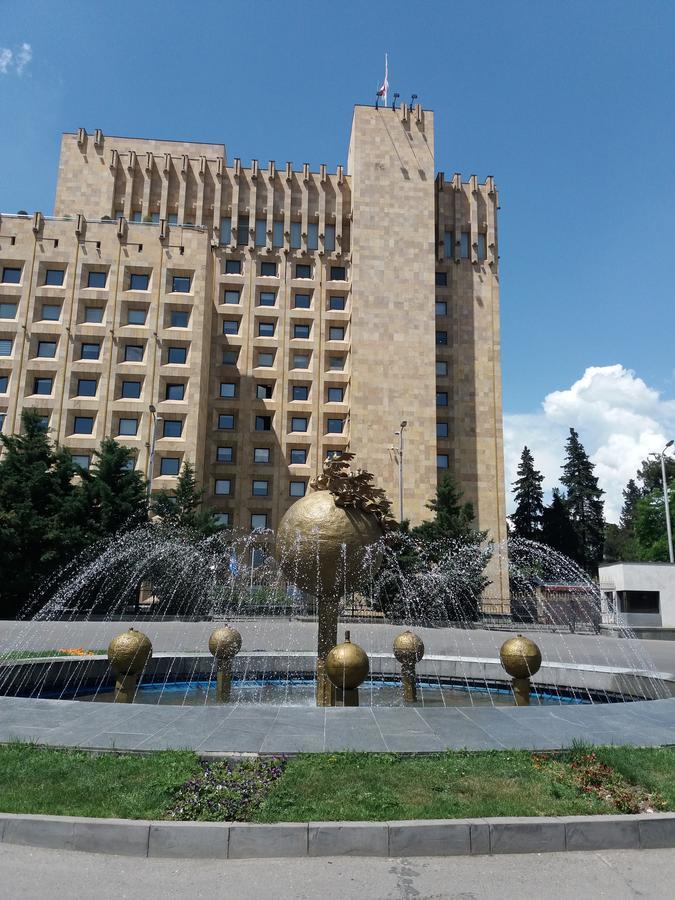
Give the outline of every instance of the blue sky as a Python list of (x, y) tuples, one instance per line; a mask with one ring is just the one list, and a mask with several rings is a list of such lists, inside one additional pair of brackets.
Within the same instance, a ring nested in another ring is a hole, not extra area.
[[(618, 402), (617, 420), (645, 414), (636, 397), (649, 397), (650, 422), (631, 432), (633, 443), (607, 462), (618, 486), (637, 454), (675, 429), (675, 380), (673, 276), (674, 140), (672, 39), (675, 28), (675, 3), (658, 0), (503, 0), (464, 2), (257, 2), (149, 0), (66, 0), (0, 0), (0, 210), (52, 210), (60, 131), (101, 127), (105, 133), (224, 142), (230, 158), (337, 164), (345, 162), (353, 103), (371, 102), (388, 51), (391, 87), (407, 100), (413, 91), (436, 115), (436, 162), (447, 173), (494, 175), (501, 193), (500, 231), (504, 394), (508, 478), (516, 449), (540, 432), (541, 454), (554, 443), (550, 464), (542, 465), (552, 485), (567, 424), (577, 426), (593, 455), (609, 448), (615, 435), (593, 429), (593, 409), (584, 419), (574, 402), (555, 408), (570, 421), (553, 420), (543, 400), (555, 392), (594, 401), (604, 416)], [(30, 45), (31, 61), (20, 64), (23, 44)]]

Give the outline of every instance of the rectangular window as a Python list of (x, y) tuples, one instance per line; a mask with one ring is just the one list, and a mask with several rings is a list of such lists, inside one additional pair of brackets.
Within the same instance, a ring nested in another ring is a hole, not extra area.
[(142, 362), (144, 354), (144, 345), (131, 345), (127, 344), (124, 349), (124, 361), (135, 362)]
[(329, 340), (344, 340), (345, 336), (345, 326), (330, 326), (329, 331)]
[(658, 614), (660, 611), (660, 591), (638, 590), (625, 590), (618, 592), (619, 607), (622, 612), (629, 613)]
[(181, 438), (183, 423), (181, 419), (163, 419), (163, 438)]
[(231, 463), (233, 460), (233, 448), (230, 446), (218, 446), (216, 453), (216, 461), (220, 463)]
[(189, 324), (189, 312), (180, 310), (172, 310), (170, 316), (170, 327), (188, 328)]
[(276, 293), (272, 291), (264, 291), (260, 292), (258, 302), (259, 306), (268, 307), (274, 307), (276, 304)]
[(340, 371), (344, 370), (345, 361), (345, 357), (341, 356), (330, 356), (329, 359), (329, 370), (334, 371)]
[(127, 325), (145, 325), (147, 314), (147, 308), (143, 307), (130, 307), (127, 312)]
[(272, 367), (274, 363), (274, 354), (271, 352), (259, 352), (257, 359), (257, 365), (260, 367)]
[(487, 245), (486, 241), (487, 235), (484, 233), (478, 233), (477, 237), (478, 251), (478, 256), (479, 260), (484, 261), (487, 256)]
[(269, 482), (266, 480), (252, 480), (252, 496), (267, 496), (269, 489)]
[(293, 385), (292, 390), (292, 400), (297, 401), (304, 401), (308, 400), (309, 392), (309, 386), (305, 385)]
[(261, 464), (270, 464), (270, 448), (254, 448), (253, 459), (254, 463)]
[(237, 365), (239, 350), (235, 349), (229, 350), (223, 350), (223, 357), (222, 361), (224, 365)]
[(105, 289), (107, 280), (107, 272), (103, 271), (89, 271), (88, 273), (87, 288)]
[(435, 282), (436, 286), (447, 286), (447, 273), (438, 271), (435, 274)]
[(343, 402), (344, 398), (344, 388), (340, 387), (328, 387), (328, 402)]
[(273, 248), (279, 248), (283, 247), (284, 242), (283, 225), (283, 221), (273, 221)]
[(250, 520), (251, 526), (251, 530), (258, 531), (267, 529), (267, 523), (268, 519), (267, 514), (252, 514)]
[(226, 527), (230, 525), (230, 514), (226, 512), (224, 513), (217, 513), (214, 517), (216, 524)]
[(272, 427), (272, 416), (255, 416), (255, 431), (270, 431)]
[(234, 415), (230, 414), (222, 414), (218, 416), (218, 430), (234, 430), (235, 424), (235, 419)]
[(14, 302), (15, 303), (5, 302), (0, 302), (0, 319), (13, 319), (16, 317), (17, 309), (18, 304)]
[(301, 246), (301, 222), (291, 222), (290, 243), (291, 249), (299, 249)]
[(91, 434), (93, 431), (94, 417), (79, 416), (74, 417), (73, 434)]
[(0, 432), (2, 432), (4, 428), (4, 424), (6, 419), (6, 413), (4, 412), (0, 412)]
[(318, 248), (318, 223), (308, 223), (307, 241), (308, 251), (316, 251)]
[(92, 397), (96, 396), (97, 388), (97, 379), (78, 379), (77, 386), (77, 391), (76, 395), (80, 397)]
[(335, 229), (335, 225), (331, 224), (326, 224), (325, 229), (325, 250), (328, 252), (333, 252), (335, 249), (335, 237), (336, 233)]
[(6, 394), (8, 391), (9, 380), (9, 376), (0, 376), (0, 394)]
[(42, 309), (41, 317), (43, 321), (59, 321), (62, 307), (58, 304), (43, 304)]
[(260, 272), (261, 276), (270, 277), (277, 277), (277, 263), (273, 262), (261, 262), (261, 268)]
[(306, 464), (307, 460), (307, 452), (306, 448), (293, 448), (290, 452), (290, 464), (297, 465)]
[(9, 267), (5, 266), (3, 269), (3, 273), (2, 282), (10, 284), (19, 284), (21, 279), (21, 273), (22, 269), (19, 267)]
[(91, 457), (87, 455), (76, 454), (71, 456), (73, 466), (82, 470), (86, 471), (90, 468)]
[(446, 469), (449, 467), (449, 458), (448, 454), (437, 454), (437, 468)]
[(306, 324), (301, 324), (295, 323), (293, 330), (293, 338), (298, 339), (308, 339), (310, 336), (310, 325)]
[(240, 292), (237, 290), (225, 289), (223, 295), (223, 303), (225, 304), (236, 305), (240, 303)]
[(181, 383), (168, 383), (166, 386), (165, 400), (176, 400), (180, 401), (184, 399), (185, 393), (185, 385)]
[(56, 347), (57, 345), (55, 341), (39, 341), (37, 349), (37, 357), (50, 358), (54, 358), (56, 354)]
[(306, 490), (306, 481), (290, 481), (289, 486), (289, 495), (292, 497), (304, 497)]
[(129, 290), (140, 291), (147, 291), (149, 287), (149, 275), (146, 273), (130, 273)]
[(275, 322), (270, 322), (258, 321), (258, 336), (265, 337), (273, 337), (275, 330)]
[(293, 354), (293, 368), (300, 369), (308, 369), (310, 364), (310, 356), (307, 354)]
[(309, 309), (311, 306), (311, 294), (300, 293), (294, 295), (294, 308), (299, 309)]
[(223, 217), (220, 221), (220, 228), (219, 243), (222, 245), (228, 245), (231, 241), (231, 217)]
[(448, 392), (436, 392), (436, 407), (448, 407)]
[(307, 279), (311, 278), (311, 265), (305, 264), (296, 264), (295, 271), (295, 277), (299, 279)]
[(160, 475), (165, 476), (176, 476), (179, 474), (180, 466), (180, 459), (175, 457), (163, 457), (160, 461)]
[(84, 321), (89, 324), (100, 324), (103, 320), (103, 307), (86, 307), (85, 310)]
[(234, 335), (238, 334), (239, 328), (239, 320), (231, 320), (223, 320), (223, 334), (228, 335)]
[(231, 382), (222, 382), (220, 385), (220, 398), (232, 398), (236, 397), (236, 384)]
[(167, 363), (181, 365), (186, 364), (187, 358), (187, 347), (182, 347), (170, 346), (168, 349)]
[(126, 380), (122, 381), (121, 390), (121, 397), (127, 399), (139, 399), (141, 395), (141, 381), (136, 381)]
[(39, 427), (43, 430), (46, 431), (49, 429), (50, 419), (49, 415), (43, 415), (39, 417), (38, 422)]
[(44, 284), (47, 286), (63, 286), (65, 271), (62, 269), (46, 269)]
[(344, 420), (340, 418), (329, 418), (327, 421), (327, 433), (342, 433), (344, 426)]
[(445, 231), (444, 236), (444, 257), (447, 259), (452, 259), (454, 256), (454, 231)]
[(446, 316), (448, 309), (446, 301), (442, 301), (436, 300), (435, 303), (435, 312), (436, 316)]
[(470, 258), (470, 232), (461, 232), (460, 237), (460, 256), (462, 259), (466, 259)]
[(342, 281), (346, 280), (346, 268), (342, 266), (331, 266), (330, 273), (330, 281)]
[(150, 222), (154, 224), (158, 224), (159, 222), (159, 212), (152, 212), (150, 215)]
[(167, 223), (170, 225), (177, 225), (178, 223), (178, 218), (177, 213), (168, 213), (167, 219)]
[(436, 376), (447, 376), (448, 372), (448, 364), (446, 361), (438, 360), (436, 363)]
[(262, 219), (257, 219), (255, 223), (255, 245), (258, 247), (264, 247), (266, 244), (266, 220)]
[(308, 417), (291, 417), (291, 432), (307, 432), (308, 428)]
[(437, 422), (436, 427), (436, 434), (437, 438), (448, 438), (448, 422)]
[(261, 400), (272, 399), (273, 391), (273, 385), (265, 384), (257, 384), (256, 387), (256, 397)]
[(240, 275), (242, 270), (241, 261), (240, 259), (227, 259), (225, 263), (225, 274), (233, 274)]
[(172, 286), (171, 291), (175, 293), (189, 293), (190, 291), (191, 280), (190, 276), (182, 275), (172, 275)]
[(34, 387), (33, 394), (51, 395), (53, 387), (53, 379), (51, 378), (40, 377), (34, 379)]
[(237, 227), (237, 246), (245, 246), (248, 244), (249, 234), (249, 221), (248, 217), (239, 216)]
[(436, 330), (436, 345), (448, 345), (448, 332), (444, 330)]
[(134, 223), (140, 223), (142, 220), (142, 214), (141, 210), (134, 210), (131, 214), (131, 221)]
[(215, 484), (214, 491), (216, 495), (226, 496), (231, 494), (231, 479), (216, 479)]
[(118, 435), (123, 436), (136, 436), (138, 429), (138, 418), (120, 418), (118, 424)]
[(345, 297), (342, 295), (334, 295), (329, 297), (329, 310), (336, 311), (340, 311), (345, 309)]

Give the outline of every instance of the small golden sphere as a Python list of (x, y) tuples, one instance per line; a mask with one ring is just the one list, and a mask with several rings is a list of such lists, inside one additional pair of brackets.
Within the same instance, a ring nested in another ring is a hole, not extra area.
[(348, 636), (344, 643), (338, 645), (329, 652), (326, 658), (326, 672), (333, 685), (342, 690), (351, 690), (357, 688), (365, 679), (369, 672), (369, 659), (364, 650), (359, 645), (351, 643)]
[(235, 629), (228, 626), (224, 626), (214, 630), (210, 636), (208, 644), (210, 653), (219, 660), (231, 660), (237, 655), (241, 648), (242, 644), (242, 639), (240, 633)]
[(400, 663), (409, 665), (422, 659), (424, 654), (424, 644), (420, 638), (410, 630), (406, 630), (395, 638), (393, 645), (393, 652), (395, 657)]
[(519, 634), (518, 636), (505, 641), (500, 650), (500, 657), (501, 663), (506, 672), (514, 678), (524, 679), (536, 674), (541, 665), (542, 660), (540, 648), (531, 640)]
[(111, 641), (108, 648), (108, 659), (115, 673), (122, 676), (129, 675), (136, 675), (142, 671), (152, 654), (152, 645), (148, 637), (143, 633), (132, 628), (114, 637)]

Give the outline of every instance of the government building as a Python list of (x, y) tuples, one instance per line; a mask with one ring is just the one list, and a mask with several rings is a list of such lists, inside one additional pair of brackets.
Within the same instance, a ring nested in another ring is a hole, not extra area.
[[(69, 449), (78, 465), (87, 468), (101, 439), (109, 434), (136, 451), (136, 465), (151, 478), (153, 491), (172, 488), (184, 458), (194, 463), (208, 503), (226, 523), (239, 528), (273, 528), (290, 504), (303, 495), (329, 452), (350, 449), (390, 496), (394, 513), (417, 523), (431, 514), (426, 507), (440, 478), (450, 472), (475, 512), (477, 526), (499, 541), (506, 537), (500, 359), (497, 194), (493, 179), (446, 177), (434, 167), (434, 113), (404, 104), (398, 109), (355, 106), (346, 168), (328, 169), (229, 158), (223, 145), (114, 137), (81, 129), (62, 138), (54, 214), (3, 214), (0, 219), (0, 424), (5, 434), (19, 430), (22, 407), (38, 409), (53, 440)], [(502, 562), (494, 561), (489, 596), (508, 598), (508, 578)]]

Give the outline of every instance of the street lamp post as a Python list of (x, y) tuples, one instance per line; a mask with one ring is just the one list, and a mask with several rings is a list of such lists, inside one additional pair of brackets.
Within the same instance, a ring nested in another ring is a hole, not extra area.
[(402, 523), (404, 516), (404, 508), (403, 493), (404, 483), (403, 464), (404, 442), (404, 430), (407, 426), (407, 421), (403, 420), (400, 424), (400, 430), (394, 433), (399, 436), (399, 447), (398, 451), (399, 463), (399, 519)]
[(671, 439), (660, 453), (662, 479), (662, 483), (664, 498), (667, 533), (669, 556), (669, 560), (671, 564), (675, 563), (673, 547), (673, 541), (670, 517), (668, 490), (666, 475), (665, 458), (666, 450), (674, 444), (675, 440)]

